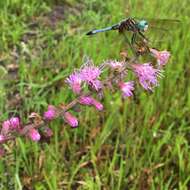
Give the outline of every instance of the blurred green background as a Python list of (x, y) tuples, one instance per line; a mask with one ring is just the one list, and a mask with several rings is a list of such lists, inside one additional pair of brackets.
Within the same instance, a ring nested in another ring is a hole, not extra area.
[(0, 159), (0, 189), (52, 190), (63, 189), (92, 189), (115, 190), (140, 189), (144, 190), (153, 189), (157, 190), (176, 189), (186, 190), (190, 188), (190, 80), (190, 65), (189, 61), (190, 45), (190, 34), (189, 30), (190, 8), (189, 0), (170, 0), (166, 1), (160, 0), (153, 1), (149, 0), (54, 0), (0, 0), (0, 112), (2, 121), (12, 114), (20, 115), (23, 121), (27, 123), (27, 115), (33, 111), (42, 113), (48, 104), (66, 103), (72, 100), (74, 96), (65, 84), (64, 79), (76, 68), (80, 67), (84, 55), (91, 56), (97, 65), (107, 59), (120, 59), (119, 53), (126, 49), (121, 37), (115, 32), (105, 33), (92, 38), (85, 37), (85, 33), (91, 29), (114, 24), (127, 17), (180, 19), (181, 23), (177, 29), (171, 29), (172, 40), (163, 42), (160, 48), (170, 50), (172, 55), (164, 73), (165, 77), (160, 82), (160, 86), (151, 94), (144, 92), (142, 88), (137, 90), (138, 102), (131, 99), (123, 102), (119, 94), (112, 95), (107, 91), (103, 102), (105, 109), (100, 113), (91, 108), (83, 108), (79, 116), (80, 126), (74, 130), (64, 124), (61, 119), (50, 124), (55, 134), (49, 142), (34, 143), (24, 139), (20, 139), (5, 146), (7, 155)]

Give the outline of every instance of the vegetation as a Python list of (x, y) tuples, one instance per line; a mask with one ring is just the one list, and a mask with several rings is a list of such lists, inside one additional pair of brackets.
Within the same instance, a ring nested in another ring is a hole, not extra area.
[(125, 17), (132, 16), (143, 18), (172, 18), (181, 20), (180, 26), (168, 32), (169, 39), (163, 41), (158, 49), (168, 49), (172, 55), (160, 84), (153, 93), (148, 93), (139, 88), (136, 95), (137, 99), (131, 98), (123, 101), (118, 93), (114, 95), (108, 91), (103, 99), (104, 111), (100, 113), (92, 108), (85, 107), (79, 115), (79, 128), (71, 129), (61, 119), (54, 121), (51, 125), (54, 134), (49, 142), (36, 143), (21, 138), (4, 146), (7, 154), (0, 158), (0, 189), (34, 189), (38, 190), (47, 189), (55, 190), (60, 189), (135, 189), (157, 189), (161, 190), (170, 189), (177, 189), (184, 190), (190, 188), (190, 150), (190, 66), (189, 62), (190, 42), (189, 24), (190, 14), (190, 6), (188, 0), (179, 1), (175, 0), (162, 1), (140, 0), (90, 0), (2, 0), (0, 4), (0, 23), (1, 27), (0, 34), (0, 104), (1, 122), (11, 115), (18, 115), (27, 123), (26, 117), (33, 111), (41, 113), (46, 109), (48, 104), (59, 105), (57, 104), (70, 102), (74, 96), (65, 83), (65, 78), (76, 68), (81, 67), (83, 55), (89, 55), (97, 65), (108, 59), (120, 59), (119, 53), (127, 49), (124, 40), (117, 32), (110, 32), (90, 38), (84, 35), (88, 30), (101, 26), (108, 26), (116, 23)]

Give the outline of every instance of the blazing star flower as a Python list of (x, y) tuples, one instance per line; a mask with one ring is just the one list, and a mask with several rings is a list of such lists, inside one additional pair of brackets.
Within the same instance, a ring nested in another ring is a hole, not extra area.
[(166, 64), (167, 63), (170, 56), (170, 52), (166, 51), (167, 50), (161, 51), (157, 51), (159, 50), (153, 49), (151, 47), (150, 51), (152, 54), (157, 60), (159, 66), (162, 66)]
[(144, 64), (133, 64), (132, 67), (133, 70), (136, 74), (139, 79), (139, 81), (142, 87), (147, 90), (152, 90), (153, 87), (158, 85), (158, 82), (157, 77), (161, 77), (162, 76), (161, 74), (161, 70), (153, 68), (153, 67), (150, 63), (146, 63)]
[(120, 62), (115, 60), (108, 60), (105, 64), (116, 70), (121, 70), (119, 69), (123, 68), (124, 64), (124, 62)]
[(132, 81), (128, 81), (130, 82), (121, 82), (120, 81), (119, 86), (123, 94), (124, 99), (125, 97), (129, 97), (133, 95), (133, 92), (132, 92), (134, 89), (134, 82)]
[(13, 117), (8, 121), (10, 121), (10, 125), (12, 129), (18, 129), (20, 125), (20, 121), (18, 117)]
[(49, 104), (48, 109), (45, 113), (44, 111), (44, 118), (49, 121), (53, 120), (54, 119), (55, 119), (57, 114), (56, 113), (56, 108), (54, 106), (50, 105)]
[(65, 112), (64, 115), (64, 119), (66, 123), (67, 123), (72, 127), (77, 127), (78, 126), (78, 122), (77, 118), (70, 113), (69, 112)]
[(31, 128), (28, 132), (28, 137), (33, 141), (39, 141), (41, 137), (38, 131), (39, 130), (37, 130), (33, 128)]
[(98, 91), (98, 90), (102, 88), (101, 80), (100, 82), (98, 79), (99, 75), (100, 77), (101, 71), (98, 67), (97, 67), (91, 64), (87, 64), (83, 66), (80, 71), (80, 75), (81, 79), (87, 83), (96, 90)]
[(18, 117), (14, 117), (10, 118), (10, 119), (3, 122), (2, 127), (1, 133), (3, 134), (7, 134), (10, 130), (18, 130), (20, 125), (20, 121)]
[(81, 90), (81, 85), (82, 81), (79, 73), (77, 72), (75, 72), (69, 76), (66, 80), (66, 84), (67, 82), (70, 86), (72, 90), (75, 94), (80, 94)]

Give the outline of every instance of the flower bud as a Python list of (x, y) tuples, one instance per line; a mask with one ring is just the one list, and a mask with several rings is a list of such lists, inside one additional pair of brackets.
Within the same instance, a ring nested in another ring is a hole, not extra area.
[(48, 109), (45, 113), (44, 111), (44, 118), (49, 121), (50, 121), (56, 118), (56, 108), (54, 106), (50, 105), (49, 104)]
[(39, 141), (41, 137), (38, 131), (39, 130), (37, 130), (33, 128), (31, 128), (28, 133), (28, 137), (33, 141)]
[(78, 122), (77, 118), (70, 113), (69, 112), (65, 112), (64, 115), (64, 119), (66, 123), (67, 123), (72, 127), (77, 127), (78, 126)]

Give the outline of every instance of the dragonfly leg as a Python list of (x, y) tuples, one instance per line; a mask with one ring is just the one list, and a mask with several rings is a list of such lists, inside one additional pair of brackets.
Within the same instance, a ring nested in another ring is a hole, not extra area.
[(142, 32), (139, 32), (140, 36), (147, 41), (148, 41), (148, 40)]
[(137, 54), (134, 47), (132, 43), (128, 38), (126, 34), (124, 32), (124, 36), (126, 40), (126, 41), (130, 48), (132, 52), (136, 57), (137, 55)]
[(132, 46), (135, 42), (136, 44), (136, 33), (133, 33), (131, 40), (131, 41)]
[(139, 57), (137, 56), (139, 56), (139, 52), (138, 51), (135, 47), (135, 44), (138, 48), (139, 47), (142, 45), (138, 42), (137, 37), (137, 33), (133, 33), (131, 40), (131, 43), (133, 48), (133, 52), (135, 52), (135, 56)]

